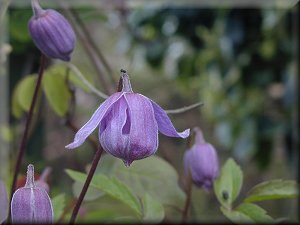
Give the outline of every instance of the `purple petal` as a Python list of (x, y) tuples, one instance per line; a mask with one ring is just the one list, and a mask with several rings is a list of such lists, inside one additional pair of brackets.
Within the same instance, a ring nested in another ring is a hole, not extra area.
[(124, 97), (121, 97), (114, 105), (101, 122), (99, 130), (99, 136), (100, 142), (102, 146), (106, 151), (115, 156), (119, 158), (123, 158), (123, 157), (126, 152), (128, 148), (129, 140), (129, 131), (130, 127), (128, 127), (128, 122), (130, 125), (130, 119), (128, 113), (128, 108), (127, 103)]
[(76, 134), (74, 138), (74, 139), (75, 140), (64, 148), (71, 149), (75, 148), (81, 145), (85, 140), (94, 130), (99, 124), (105, 115), (111, 107), (123, 94), (124, 93), (117, 92), (104, 101), (94, 113), (90, 119)]
[(17, 190), (14, 194), (12, 199), (11, 208), (12, 223), (25, 223), (29, 224), (36, 223), (53, 223), (53, 211), (51, 201), (48, 195), (45, 190), (38, 188), (32, 187), (34, 188), (28, 188), (24, 187)]
[(128, 151), (124, 160), (125, 163), (128, 167), (133, 160), (141, 159), (149, 156), (155, 153), (158, 147), (158, 126), (154, 115), (154, 111), (150, 100), (144, 96), (139, 94), (131, 93), (126, 93), (124, 96), (128, 104), (129, 109), (129, 113), (131, 120), (130, 131), (129, 133), (130, 137), (130, 141)]
[(8, 213), (8, 199), (5, 185), (0, 179), (0, 224), (1, 224), (6, 220)]
[(177, 132), (173, 125), (171, 121), (163, 109), (157, 104), (153, 101), (151, 100), (152, 105), (154, 110), (155, 116), (158, 126), (159, 131), (163, 134), (167, 136), (174, 137), (186, 138), (188, 137), (190, 133), (190, 129), (186, 129), (185, 131), (181, 132)]
[(213, 180), (218, 176), (219, 168), (218, 161), (218, 157), (216, 151), (212, 145), (208, 143), (205, 144), (196, 144), (189, 150), (185, 153), (184, 158), (184, 165), (186, 174), (188, 169), (191, 171), (192, 178), (194, 182), (197, 186), (205, 188), (207, 190), (211, 189)]

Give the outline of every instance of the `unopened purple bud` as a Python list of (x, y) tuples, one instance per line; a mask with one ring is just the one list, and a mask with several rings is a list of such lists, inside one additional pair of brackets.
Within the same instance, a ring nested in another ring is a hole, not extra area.
[(52, 204), (50, 199), (46, 191), (42, 188), (36, 187), (34, 179), (34, 168), (32, 164), (28, 165), (26, 185), (23, 187), (18, 189), (13, 195), (11, 205), (11, 214), (13, 223), (25, 223), (29, 224), (36, 223), (53, 223), (53, 213)]
[(1, 224), (6, 220), (8, 213), (8, 200), (7, 193), (5, 185), (2, 181), (1, 179), (0, 181), (0, 224)]
[(74, 50), (75, 42), (76, 39), (75, 34), (71, 26), (67, 20), (61, 14), (54, 10), (50, 9), (45, 10), (41, 8), (37, 0), (32, 0), (32, 6), (34, 14), (29, 21), (28, 26), (33, 41), (43, 54), (50, 58), (56, 58), (60, 59), (64, 61), (70, 61), (72, 51)]
[(65, 147), (71, 149), (75, 148), (81, 145), (90, 134), (99, 126), (99, 140), (104, 150), (114, 156), (123, 160), (126, 166), (129, 166), (133, 161), (145, 158), (154, 154), (158, 147), (158, 131), (165, 135), (170, 137), (185, 138), (189, 136), (189, 129), (182, 132), (177, 132), (166, 113), (160, 106), (150, 99), (140, 94), (133, 92), (131, 86), (129, 78), (125, 70), (121, 70), (122, 90), (112, 95), (100, 105), (91, 118), (76, 134), (73, 142)]
[(192, 177), (193, 182), (199, 187), (207, 191), (211, 190), (213, 183), (214, 179), (218, 176), (219, 172), (219, 166), (217, 153), (214, 147), (210, 144), (205, 142), (202, 132), (197, 126), (193, 130), (195, 134), (195, 142), (193, 146), (185, 152), (184, 157), (184, 167), (186, 175), (190, 172)]

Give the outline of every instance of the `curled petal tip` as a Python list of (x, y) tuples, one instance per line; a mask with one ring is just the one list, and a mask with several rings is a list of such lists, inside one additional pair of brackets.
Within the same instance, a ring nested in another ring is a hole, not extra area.
[(190, 129), (186, 129), (185, 131), (179, 133), (180, 137), (183, 138), (187, 138), (190, 134)]
[(77, 147), (75, 143), (71, 143), (67, 145), (66, 144), (65, 148), (71, 150), (69, 149), (73, 149)]

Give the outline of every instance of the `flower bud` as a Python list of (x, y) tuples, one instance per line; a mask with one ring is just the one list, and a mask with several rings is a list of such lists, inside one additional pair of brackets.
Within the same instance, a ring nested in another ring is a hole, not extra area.
[(218, 176), (219, 172), (219, 166), (217, 153), (214, 147), (210, 144), (205, 142), (201, 129), (197, 127), (193, 129), (195, 136), (195, 142), (193, 146), (185, 152), (184, 157), (184, 166), (185, 172), (187, 175), (190, 171), (193, 182), (196, 186), (201, 187), (208, 192), (212, 188), (214, 179)]
[(26, 185), (23, 187), (18, 189), (13, 195), (11, 205), (11, 214), (13, 223), (25, 223), (29, 224), (36, 223), (53, 223), (53, 213), (52, 204), (50, 199), (46, 191), (42, 188), (36, 187), (34, 180), (34, 168), (32, 164), (28, 165)]
[(6, 220), (8, 213), (8, 200), (7, 193), (5, 185), (2, 181), (1, 179), (0, 181), (0, 224), (1, 224)]
[(56, 58), (60, 59), (64, 61), (70, 61), (70, 56), (74, 48), (75, 44), (75, 35), (73, 30), (71, 26), (67, 20), (61, 14), (54, 10), (50, 9), (45, 10), (41, 8), (37, 0), (32, 0), (32, 6), (34, 14), (29, 21), (28, 25), (29, 31), (33, 40), (35, 44), (43, 54), (50, 58)]

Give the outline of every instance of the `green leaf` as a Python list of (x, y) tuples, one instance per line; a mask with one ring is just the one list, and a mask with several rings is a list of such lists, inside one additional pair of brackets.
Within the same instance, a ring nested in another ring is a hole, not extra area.
[(159, 199), (162, 204), (182, 209), (184, 206), (185, 198), (185, 194), (179, 186), (178, 183), (178, 175), (176, 171), (169, 163), (157, 156), (153, 156), (146, 158), (142, 160), (134, 161), (129, 168), (125, 167), (122, 161), (114, 157), (106, 155), (100, 160), (99, 172), (102, 172), (101, 167), (106, 168), (105, 164), (106, 165), (110, 166), (110, 170), (105, 170), (105, 173), (118, 177), (122, 181), (135, 193), (138, 197), (143, 198), (146, 193)]
[[(120, 181), (115, 177), (110, 178), (106, 176), (101, 174), (98, 174), (93, 176), (90, 186), (97, 188), (102, 191), (114, 198), (128, 205), (138, 216), (142, 215), (140, 203), (136, 197), (125, 184)], [(78, 172), (67, 169), (66, 172), (70, 177), (76, 181), (78, 181), (84, 183), (86, 179), (86, 175), (83, 173)]]
[(268, 215), (267, 214), (265, 210), (257, 205), (250, 203), (244, 203), (240, 205), (239, 205), (236, 210), (237, 211), (247, 216), (253, 220), (257, 223), (274, 223), (274, 220)]
[(247, 202), (252, 202), (268, 200), (276, 199), (291, 198), (295, 198), (299, 196), (298, 187), (297, 183), (295, 181), (289, 180), (284, 180), (278, 179), (276, 180), (266, 181), (259, 184), (255, 186), (248, 192), (247, 196), (244, 201)]
[(55, 112), (56, 113), (60, 116), (64, 116), (67, 112), (69, 106), (71, 95), (65, 80), (65, 75), (59, 71), (55, 68), (49, 68), (45, 73), (43, 80), (43, 86), (45, 94), (48, 100), (50, 105)]
[(11, 108), (13, 116), (17, 118), (20, 118), (23, 112), (21, 105), (20, 105), (18, 100), (19, 90), (18, 86), (21, 84), (19, 83), (14, 89), (12, 95), (12, 99)]
[(222, 206), (221, 205), (220, 209), (224, 215), (225, 216), (231, 221), (238, 224), (251, 223), (256, 223), (250, 217), (241, 212), (228, 209)]
[(158, 223), (162, 221), (164, 217), (164, 209), (162, 204), (156, 199), (152, 196), (148, 194), (145, 194), (144, 198), (142, 199), (143, 207), (143, 212), (144, 210), (143, 217), (143, 221), (147, 222), (148, 223)]
[(232, 204), (237, 197), (241, 189), (243, 180), (243, 174), (240, 168), (232, 158), (229, 158), (226, 162), (224, 166), (222, 167), (220, 176), (215, 180), (214, 185), (214, 190), (217, 197), (220, 203), (225, 207), (229, 209), (230, 209)]
[(36, 83), (36, 80), (37, 76), (35, 75), (28, 75), (22, 79), (18, 85), (17, 88), (16, 92), (17, 96), (16, 96), (18, 103), (22, 110), (26, 111), (27, 112), (29, 111), (33, 95)]
[[(93, 187), (89, 187), (84, 199), (84, 201), (92, 201), (97, 199), (104, 195), (104, 193), (98, 189), (97, 189)], [(75, 181), (72, 186), (73, 193), (76, 198), (78, 198), (83, 187), (83, 183), (79, 182)]]
[(54, 215), (54, 221), (57, 221), (61, 216), (65, 207), (65, 194), (60, 194), (58, 195), (52, 199), (52, 204)]

